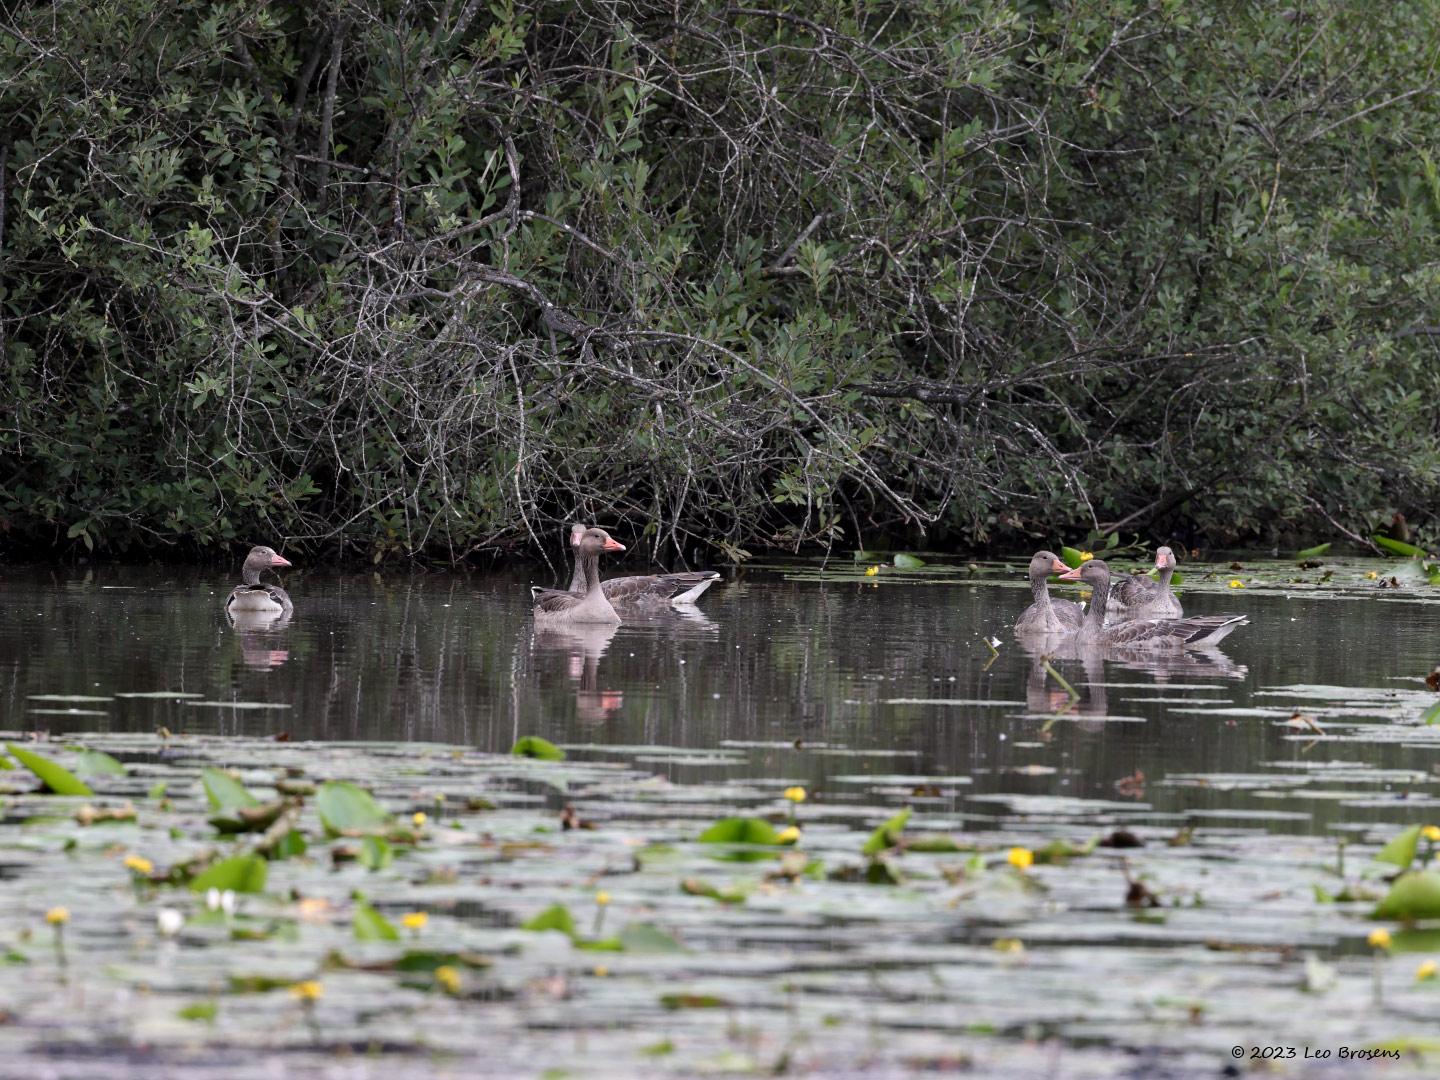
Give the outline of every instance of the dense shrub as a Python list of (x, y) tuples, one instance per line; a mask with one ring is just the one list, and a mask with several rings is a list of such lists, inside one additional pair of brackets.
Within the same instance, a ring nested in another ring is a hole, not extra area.
[(933, 544), (999, 544), (1123, 523), (1127, 531), (1227, 543), (1358, 530), (1397, 509), (1424, 523), (1440, 479), (1437, 297), (1436, 28), (1427, 4), (1243, 5), (1212, 2), (958, 3), (941, 0), (786, 0), (749, 6), (694, 0), (606, 3), (595, 0), (327, 0), (317, 3), (101, 0), (0, 5), (0, 246), (5, 414), (0, 423), (0, 522), (13, 545), (205, 546), (253, 538), (442, 557), (529, 545), (564, 519), (595, 518), (662, 551), (925, 537)]

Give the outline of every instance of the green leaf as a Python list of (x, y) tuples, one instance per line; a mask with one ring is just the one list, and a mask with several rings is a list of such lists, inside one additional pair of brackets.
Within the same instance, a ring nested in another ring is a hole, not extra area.
[(159, 800), (165, 797), (168, 785), (167, 781), (158, 781), (147, 790), (147, 798)]
[(1062, 546), (1060, 553), (1061, 560), (1072, 569), (1081, 565), (1082, 559), (1082, 553), (1078, 550), (1070, 547)]
[(896, 568), (911, 570), (923, 568), (926, 565), (924, 561), (916, 556), (905, 553), (896, 553), (893, 558), (893, 563)]
[(93, 791), (70, 771), (42, 756), (11, 743), (7, 743), (7, 749), (12, 756), (39, 778), (46, 789), (58, 795), (77, 796), (93, 796)]
[(904, 827), (908, 822), (912, 811), (908, 807), (886, 821), (874, 831), (861, 849), (862, 854), (873, 855), (899, 844)]
[(218, 1012), (218, 1004), (212, 1001), (194, 1003), (183, 1007), (177, 1011), (177, 1016), (181, 1019), (195, 1021), (213, 1022)]
[(232, 815), (234, 810), (258, 806), (260, 801), (241, 784), (226, 772), (213, 767), (206, 767), (201, 770), (202, 783), (211, 809), (226, 815)]
[(778, 834), (771, 824), (763, 819), (734, 817), (723, 819), (711, 825), (696, 839), (701, 843), (773, 845), (779, 845)]
[(75, 770), (77, 774), (82, 776), (93, 775), (115, 775), (124, 776), (126, 772), (124, 765), (112, 756), (104, 752), (85, 749), (80, 749), (78, 762)]
[(1424, 557), (1427, 553), (1422, 549), (1411, 544), (1388, 537), (1376, 534), (1371, 539), (1380, 547), (1393, 553), (1408, 558)]
[(271, 859), (277, 861), (301, 856), (307, 851), (308, 845), (303, 834), (297, 830), (292, 829), (275, 844), (270, 853)]
[(565, 752), (547, 740), (537, 736), (523, 736), (512, 747), (510, 753), (514, 755), (549, 761), (558, 761), (565, 759)]
[(378, 804), (370, 793), (354, 784), (342, 781), (331, 781), (322, 785), (316, 797), (317, 809), (323, 825), (329, 835), (372, 833), (384, 831), (392, 825), (392, 818)]
[(1410, 921), (1440, 918), (1440, 871), (1410, 871), (1399, 876), (1392, 885), (1389, 891), (1372, 913), (1372, 918)]
[(213, 887), (223, 891), (231, 890), (237, 893), (261, 893), (264, 889), (268, 870), (266, 861), (258, 855), (249, 853), (229, 858), (213, 865), (189, 882), (191, 890), (202, 893)]
[(1422, 714), (1422, 719), (1425, 724), (1429, 725), (1433, 725), (1440, 722), (1440, 701), (1439, 700)]
[(358, 856), (359, 863), (372, 872), (381, 870), (391, 865), (394, 860), (394, 849), (384, 838), (376, 836), (366, 836), (362, 842)]
[(1375, 861), (1386, 862), (1404, 869), (1409, 868), (1414, 861), (1422, 829), (1422, 825), (1416, 824), (1404, 830), (1387, 843), (1374, 857)]
[(967, 846), (963, 848), (953, 837), (946, 834), (931, 833), (906, 842), (906, 850), (910, 852), (923, 853), (951, 853), (973, 849)]
[(725, 999), (709, 994), (673, 993), (660, 996), (660, 1002), (664, 1008), (671, 1010), (688, 1009), (719, 1008), (728, 1007), (731, 1003)]
[(686, 951), (680, 942), (651, 923), (632, 923), (624, 927), (618, 937), (624, 951), (639, 953), (681, 953)]
[(356, 905), (352, 921), (354, 935), (359, 941), (400, 941), (400, 934), (396, 927), (365, 901), (359, 901)]
[(1118, 546), (1120, 537), (1118, 532), (1112, 532), (1106, 536), (1105, 542), (1103, 546), (1106, 551), (1111, 550)]
[(573, 919), (568, 909), (563, 905), (556, 904), (551, 906), (529, 920), (521, 924), (521, 929), (528, 931), (542, 931), (557, 930), (574, 940), (576, 931)]
[(1296, 552), (1295, 559), (1302, 560), (1319, 556), (1325, 554), (1330, 548), (1332, 544), (1328, 542), (1308, 548)]

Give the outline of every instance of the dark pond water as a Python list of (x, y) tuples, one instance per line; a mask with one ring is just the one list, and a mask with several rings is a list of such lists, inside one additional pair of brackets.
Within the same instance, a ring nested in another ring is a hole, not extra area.
[[(864, 773), (970, 777), (964, 798), (951, 806), (980, 825), (997, 806), (1044, 808), (1040, 798), (1143, 798), (1159, 812), (1196, 813), (1304, 833), (1396, 814), (1440, 760), (1433, 740), (1417, 747), (1392, 721), (1419, 713), (1422, 677), (1440, 658), (1440, 606), (1421, 591), (1387, 594), (1370, 587), (1358, 565), (1337, 575), (1344, 588), (1295, 585), (1292, 564), (1254, 565), (1246, 589), (1226, 588), (1227, 569), (1183, 592), (1190, 613), (1236, 611), (1251, 619), (1215, 652), (1163, 659), (1055, 660), (1054, 667), (1080, 694), (1078, 703), (1009, 633), (1029, 594), (996, 564), (974, 574), (861, 576), (846, 562), (822, 577), (814, 564), (748, 570), (716, 585), (692, 614), (668, 614), (612, 628), (540, 633), (531, 625), (527, 588), (538, 574), (292, 574), (287, 580), (297, 611), (283, 628), (235, 629), (220, 609), (229, 577), (167, 567), (64, 570), (10, 567), (3, 583), (8, 616), (0, 631), (0, 726), (14, 730), (211, 733), (335, 740), (418, 740), (504, 751), (522, 734), (540, 734), (558, 743), (713, 748), (729, 743), (806, 743), (803, 756), (779, 748), (750, 755), (744, 771), (792, 778), (839, 796)], [(1266, 772), (1278, 778), (1350, 762), (1365, 775), (1344, 774), (1353, 798), (1313, 797), (1257, 782), (1226, 783), (1226, 778)], [(725, 765), (673, 757), (654, 767), (677, 781), (718, 779)], [(1326, 737), (1281, 722), (1298, 708), (1315, 717)], [(200, 695), (182, 702), (113, 696), (163, 690)], [(49, 695), (110, 698), (91, 702), (46, 700)], [(846, 755), (859, 749), (892, 751), (892, 755)]]

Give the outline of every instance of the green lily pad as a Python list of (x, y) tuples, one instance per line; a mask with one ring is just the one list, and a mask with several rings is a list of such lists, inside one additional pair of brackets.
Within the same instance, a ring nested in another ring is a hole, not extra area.
[(364, 941), (400, 941), (400, 934), (397, 928), (367, 902), (361, 901), (356, 904), (352, 921), (353, 932), (356, 939)]
[(543, 738), (536, 736), (523, 736), (512, 747), (510, 753), (514, 755), (549, 761), (558, 761), (565, 759), (565, 752), (554, 744)]
[(1440, 871), (1410, 871), (1397, 878), (1386, 895), (1372, 913), (1372, 918), (1409, 921), (1440, 918)]
[(316, 798), (317, 809), (327, 833), (333, 836), (339, 835), (383, 832), (393, 824), (391, 816), (381, 808), (370, 793), (354, 784), (343, 781), (331, 781), (321, 786)]
[(260, 856), (248, 853), (223, 860), (213, 865), (192, 880), (189, 887), (195, 892), (204, 892), (211, 888), (233, 891), (237, 893), (258, 893), (263, 892), (267, 877), (267, 862)]

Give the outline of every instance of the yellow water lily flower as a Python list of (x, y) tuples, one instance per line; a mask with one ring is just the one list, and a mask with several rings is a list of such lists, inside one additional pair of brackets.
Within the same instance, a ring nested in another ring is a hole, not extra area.
[(596, 893), (594, 899), (596, 904), (601, 907), (608, 906), (611, 901), (611, 896), (607, 891), (601, 890)]
[(784, 790), (783, 797), (793, 803), (800, 803), (805, 801), (807, 797), (807, 790), (802, 786), (793, 786)]
[(1435, 960), (1426, 960), (1418, 966), (1415, 975), (1416, 981), (1435, 981), (1437, 978), (1437, 964)]
[(51, 925), (62, 926), (70, 921), (70, 913), (69, 909), (63, 906), (58, 906), (48, 910), (45, 915), (46, 922)]
[(411, 930), (418, 931), (424, 928), (428, 921), (428, 914), (420, 911), (408, 912), (401, 917), (401, 922), (404, 927)]
[(317, 980), (305, 980), (292, 984), (289, 988), (289, 993), (299, 1000), (308, 1004), (319, 1000), (323, 995), (323, 985)]
[(1095, 558), (1093, 552), (1083, 551), (1080, 554), (1080, 559), (1082, 564)]
[(141, 856), (132, 854), (127, 856), (123, 862), (124, 866), (138, 875), (148, 876), (154, 871), (154, 865), (150, 860)]
[(599, 978), (606, 978), (609, 974), (609, 968), (603, 965), (598, 965), (593, 968), (593, 974)]
[(1013, 847), (1008, 851), (1007, 860), (1010, 865), (1023, 871), (1034, 864), (1034, 853), (1030, 849), (1022, 847)]
[(865, 576), (877, 576), (880, 572), (880, 568), (877, 564), (876, 565), (868, 567), (865, 571)]
[(1377, 580), (1379, 576), (1377, 572), (1372, 570), (1367, 572), (1365, 576), (1367, 580)]
[(1020, 939), (1014, 938), (1001, 938), (995, 940), (993, 944), (993, 948), (1001, 952), (1016, 954), (1024, 952), (1024, 944)]
[(1231, 579), (1228, 583), (1228, 587), (1234, 589), (1241, 589), (1245, 588), (1244, 582), (1237, 578), (1235, 579)]
[(1367, 938), (1367, 943), (1372, 947), (1376, 949), (1383, 949), (1388, 950), (1392, 944), (1392, 937), (1390, 932), (1384, 928), (1378, 928), (1370, 932)]
[(459, 993), (461, 989), (461, 980), (459, 972), (455, 967), (448, 965), (442, 965), (435, 968), (433, 973), (436, 981), (446, 993), (453, 994)]
[(1427, 840), (1433, 842), (1440, 842), (1440, 826), (1432, 825), (1427, 825), (1422, 830), (1422, 836)]
[(412, 816), (412, 823), (416, 828), (423, 827), (428, 819), (426, 813), (422, 811), (417, 811)]
[(792, 844), (798, 841), (801, 836), (801, 830), (796, 826), (790, 825), (777, 834), (777, 841), (782, 844)]

